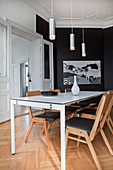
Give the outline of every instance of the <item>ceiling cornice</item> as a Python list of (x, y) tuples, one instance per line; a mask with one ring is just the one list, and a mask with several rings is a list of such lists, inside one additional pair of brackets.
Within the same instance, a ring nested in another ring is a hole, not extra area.
[[(99, 17), (99, 12), (97, 11), (92, 11), (94, 12), (89, 11), (87, 15), (83, 18), (83, 15), (78, 16), (75, 18), (74, 16), (72, 20), (73, 24), (73, 27), (76, 28), (104, 28), (102, 29), (107, 28), (113, 26), (113, 16), (108, 16), (104, 13), (100, 12), (101, 15), (106, 17), (107, 18), (103, 18)], [(25, 3), (35, 10), (36, 14), (38, 15), (44, 19), (49, 22), (49, 18), (51, 17), (51, 11), (50, 7), (49, 7), (45, 4), (44, 3), (45, 1), (34, 0), (23, 0)], [(71, 28), (71, 17), (63, 17), (58, 15), (54, 9), (53, 17), (54, 15), (56, 26), (56, 28)], [(46, 1), (47, 4), (47, 2), (51, 2), (50, 1)]]

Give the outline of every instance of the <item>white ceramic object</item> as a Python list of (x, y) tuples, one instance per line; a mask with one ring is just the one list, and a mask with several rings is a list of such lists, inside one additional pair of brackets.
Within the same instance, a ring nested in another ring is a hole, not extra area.
[(74, 76), (74, 83), (71, 90), (73, 95), (78, 95), (80, 91), (80, 89), (78, 85), (77, 86), (76, 76)]

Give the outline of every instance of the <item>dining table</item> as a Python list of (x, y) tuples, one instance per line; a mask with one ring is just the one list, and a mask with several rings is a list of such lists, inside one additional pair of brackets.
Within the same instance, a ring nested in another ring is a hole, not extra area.
[(74, 104), (74, 103), (82, 101), (96, 97), (101, 95), (105, 93), (104, 91), (80, 91), (78, 95), (75, 96), (71, 93), (73, 92), (61, 93), (55, 96), (42, 96), (44, 95), (28, 97), (11, 98), (10, 103), (11, 101), (11, 151), (12, 155), (15, 155), (15, 126), (17, 125), (14, 125), (14, 106), (16, 105), (29, 106), (44, 109), (42, 108), (48, 109), (59, 110), (60, 112), (60, 122), (61, 146), (61, 170), (65, 170), (66, 168), (66, 163), (65, 138), (65, 107), (68, 105)]

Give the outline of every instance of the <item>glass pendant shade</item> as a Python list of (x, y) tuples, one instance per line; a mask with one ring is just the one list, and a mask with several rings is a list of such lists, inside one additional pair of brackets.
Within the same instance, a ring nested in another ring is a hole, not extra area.
[(51, 40), (55, 40), (55, 25), (54, 18), (50, 18), (49, 21), (49, 39)]
[(70, 35), (70, 50), (75, 50), (75, 36), (72, 32)]
[(85, 43), (82, 43), (82, 57), (86, 57), (86, 52)]

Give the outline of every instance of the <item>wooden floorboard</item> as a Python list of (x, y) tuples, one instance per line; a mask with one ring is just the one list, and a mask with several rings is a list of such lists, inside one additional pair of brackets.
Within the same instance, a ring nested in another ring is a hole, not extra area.
[[(49, 136), (51, 145), (51, 151), (48, 151), (48, 149), (46, 145), (46, 139), (45, 134), (41, 135), (41, 128), (39, 127), (33, 127), (32, 131), (27, 143), (25, 145), (24, 141), (25, 135), (27, 132), (28, 128), (30, 124), (29, 117), (29, 115), (23, 115), (25, 116), (15, 118), (16, 143), (16, 153), (15, 155), (11, 155), (11, 139), (10, 135), (11, 131), (10, 121), (0, 124), (0, 170), (54, 170), (59, 170), (60, 168), (60, 127), (58, 127), (58, 124), (54, 123), (51, 128), (49, 132)], [(71, 140), (69, 140), (66, 153), (66, 160), (67, 170), (96, 170), (96, 167), (93, 160), (89, 150), (86, 144), (84, 144), (80, 143), (80, 147), (78, 149), (76, 146), (76, 142)], [(93, 142), (93, 144), (99, 159), (102, 166), (103, 170), (113, 170), (113, 156), (111, 156), (106, 147), (100, 135), (101, 134), (98, 134)], [(112, 147), (113, 149), (113, 136), (110, 132), (107, 126), (105, 126), (105, 132), (109, 140)]]

